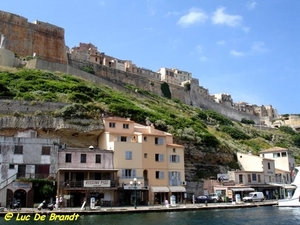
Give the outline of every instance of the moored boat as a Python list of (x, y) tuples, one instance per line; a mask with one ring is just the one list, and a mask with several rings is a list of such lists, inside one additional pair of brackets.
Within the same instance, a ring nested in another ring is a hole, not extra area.
[(278, 206), (283, 207), (300, 207), (300, 175), (299, 170), (300, 172), (300, 167), (297, 167), (295, 168), (296, 174), (294, 181), (290, 184), (293, 186), (295, 186), (295, 190), (291, 198), (287, 199), (284, 199), (278, 200)]

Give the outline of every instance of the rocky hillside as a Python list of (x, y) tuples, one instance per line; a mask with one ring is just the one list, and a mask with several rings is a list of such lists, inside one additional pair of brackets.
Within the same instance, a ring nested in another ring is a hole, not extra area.
[[(102, 115), (128, 117), (137, 122), (143, 124), (147, 121), (153, 123), (157, 129), (167, 131), (173, 134), (175, 142), (185, 146), (186, 181), (195, 181), (214, 176), (218, 173), (223, 173), (230, 169), (238, 169), (234, 153), (238, 151), (257, 153), (261, 150), (275, 146), (286, 147), (294, 151), (298, 163), (299, 163), (300, 137), (298, 133), (286, 127), (281, 128), (278, 130), (255, 127), (252, 120), (233, 121), (211, 110), (206, 110), (183, 104), (177, 99), (164, 98), (128, 84), (122, 92), (105, 85), (92, 83), (71, 75), (38, 70), (0, 68), (0, 95), (2, 99), (0, 110), (1, 115), (0, 122), (0, 135), (11, 136), (14, 130), (30, 128), (40, 130), (39, 135), (43, 136), (50, 135), (55, 135), (74, 146), (74, 142), (66, 139), (83, 134), (87, 137), (92, 136), (103, 128), (101, 119)], [(15, 100), (26, 103), (26, 107), (20, 103), (18, 107), (7, 107)], [(56, 109), (52, 109), (54, 102), (61, 104)], [(51, 107), (42, 107), (43, 103), (47, 104), (52, 103)], [(63, 136), (63, 132), (58, 131), (68, 131), (68, 136)], [(36, 104), (42, 105), (37, 109)]]

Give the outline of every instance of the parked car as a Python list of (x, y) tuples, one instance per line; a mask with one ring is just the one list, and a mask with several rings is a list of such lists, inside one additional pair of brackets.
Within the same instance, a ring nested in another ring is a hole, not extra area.
[(214, 202), (212, 198), (211, 198), (207, 195), (203, 195), (201, 196), (197, 196), (195, 199), (195, 203), (210, 203)]
[(219, 194), (215, 193), (212, 193), (208, 195), (210, 199), (211, 198), (212, 199), (214, 203), (219, 202), (223, 201), (222, 200), (221, 196)]
[(244, 202), (248, 202), (249, 200), (249, 202), (260, 201), (264, 201), (264, 197), (265, 199), (263, 192), (251, 192), (250, 191), (249, 196), (244, 197), (243, 200)]

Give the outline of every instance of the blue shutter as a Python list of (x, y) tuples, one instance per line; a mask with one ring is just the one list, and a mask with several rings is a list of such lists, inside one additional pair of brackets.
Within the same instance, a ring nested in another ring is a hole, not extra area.
[(169, 186), (172, 186), (172, 172), (169, 171), (168, 174), (169, 172)]
[(164, 155), (163, 154), (159, 154), (159, 161), (162, 162), (164, 161)]
[(179, 164), (180, 160), (180, 155), (177, 155), (176, 159), (177, 158), (176, 162), (178, 162)]
[(179, 184), (177, 185), (181, 185), (181, 172), (179, 170), (178, 174), (178, 178)]
[(125, 178), (125, 169), (122, 169), (122, 176), (121, 174), (122, 178)]

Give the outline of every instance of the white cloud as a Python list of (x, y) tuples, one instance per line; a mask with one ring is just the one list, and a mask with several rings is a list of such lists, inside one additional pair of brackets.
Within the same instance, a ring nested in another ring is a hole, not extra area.
[(213, 24), (218, 24), (225, 25), (233, 27), (239, 26), (241, 23), (243, 19), (241, 16), (237, 15), (230, 15), (225, 13), (225, 8), (223, 7), (221, 7), (217, 9), (213, 14), (212, 20)]
[(247, 1), (246, 7), (250, 10), (252, 10), (256, 8), (257, 3), (254, 1), (249, 1), (248, 3)]
[(232, 55), (237, 57), (241, 57), (245, 55), (243, 52), (239, 52), (235, 50), (231, 50), (230, 53)]
[(264, 42), (254, 42), (252, 45), (251, 50), (254, 52), (264, 52), (268, 51), (268, 50), (265, 45)]
[(167, 12), (164, 16), (165, 17), (169, 17), (174, 15), (175, 16), (179, 15), (180, 13), (177, 11), (171, 11)]
[(196, 47), (196, 51), (199, 53), (202, 53), (203, 47), (201, 45), (197, 45)]
[(196, 9), (191, 9), (189, 13), (181, 17), (177, 23), (179, 25), (183, 27), (185, 27), (189, 26), (193, 24), (200, 23), (204, 23), (208, 17), (204, 11)]
[(107, 5), (106, 4), (106, 2), (102, 0), (100, 1), (98, 1), (98, 5), (103, 6)]
[(250, 28), (248, 27), (242, 27), (242, 30), (246, 33), (248, 33), (250, 30)]
[(201, 56), (200, 59), (201, 62), (203, 62), (207, 61), (207, 57), (203, 56)]
[(224, 45), (226, 42), (224, 40), (220, 40), (215, 43), (218, 45)]

